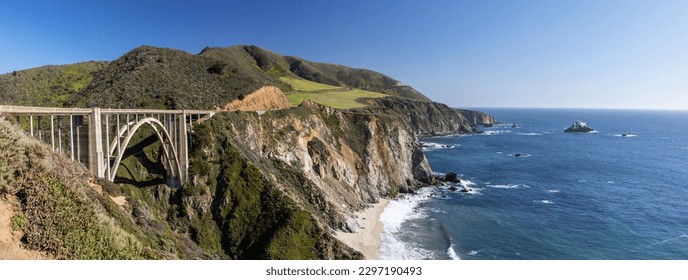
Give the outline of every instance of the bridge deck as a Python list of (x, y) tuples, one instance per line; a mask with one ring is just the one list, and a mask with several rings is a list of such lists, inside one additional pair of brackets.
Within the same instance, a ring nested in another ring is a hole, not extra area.
[[(48, 107), (13, 106), (4, 105), (0, 105), (0, 113), (27, 114), (77, 115), (84, 115), (93, 113), (95, 109), (87, 108), (70, 108)], [(180, 114), (184, 113), (189, 114), (210, 114), (215, 113), (215, 111), (209, 110), (174, 110), (152, 109), (123, 109), (101, 108), (99, 113), (112, 114)]]

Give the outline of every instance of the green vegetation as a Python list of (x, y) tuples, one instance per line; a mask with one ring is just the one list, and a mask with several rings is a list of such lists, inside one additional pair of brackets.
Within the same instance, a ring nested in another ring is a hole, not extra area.
[[(207, 140), (217, 139), (209, 134), (217, 135), (219, 127), (214, 127), (204, 123), (195, 128), (194, 143), (198, 143), (191, 153), (191, 165), (210, 162), (215, 166), (202, 173), (191, 173), (191, 176), (213, 176), (216, 180), (201, 180), (211, 184), (208, 188), (215, 191), (214, 201), (218, 208), (211, 209), (212, 216), (207, 211), (192, 227), (192, 232), (196, 232), (193, 239), (207, 251), (216, 251), (221, 248), (225, 255), (240, 259), (276, 258), (293, 259), (316, 259), (315, 245), (319, 233), (314, 221), (307, 212), (298, 209), (294, 203), (286, 197), (267, 180), (259, 169), (242, 157), (240, 151), (225, 138), (219, 143)], [(218, 153), (205, 154), (201, 151), (221, 151)], [(290, 252), (287, 256), (276, 252)], [(301, 231), (306, 228), (312, 229), (308, 231)], [(276, 236), (275, 232), (284, 232)], [(194, 190), (185, 193), (196, 193)], [(186, 190), (192, 186), (185, 186)], [(221, 147), (215, 146), (221, 143)]]
[(292, 105), (299, 105), (304, 99), (308, 99), (320, 104), (334, 108), (341, 109), (361, 108), (366, 106), (366, 105), (355, 100), (359, 98), (381, 98), (388, 95), (357, 89), (352, 90), (332, 91), (318, 93), (312, 92), (293, 92), (288, 94), (287, 98)]
[[(0, 118), (0, 196), (15, 196), (21, 204), (21, 211), (11, 218), (11, 225), (14, 230), (20, 229), (25, 234), (23, 240), (27, 248), (47, 252), (59, 259), (146, 259), (175, 258), (179, 246), (166, 244), (156, 237), (155, 232), (132, 222), (132, 218), (117, 207), (110, 199), (99, 194), (89, 186), (88, 173), (83, 166), (51, 152), (49, 147), (25, 135), (3, 118)], [(102, 189), (112, 190), (114, 186), (107, 186)]]
[(342, 89), (342, 87), (323, 84), (306, 80), (301, 78), (289, 77), (280, 77), (279, 79), (283, 82), (292, 86), (293, 91), (309, 92), (314, 91), (331, 90)]
[(13, 231), (21, 231), (26, 223), (26, 218), (22, 215), (24, 214), (16, 214), (18, 215), (13, 215), (11, 218), (11, 227)]
[(47, 66), (20, 71), (15, 71), (11, 74), (0, 75), (0, 103), (17, 105), (62, 107), (72, 96), (89, 85), (99, 71), (101, 71), (108, 64), (105, 62), (87, 62), (74, 64), (55, 66)]
[(297, 106), (303, 102), (303, 100), (308, 99), (319, 104), (338, 109), (348, 109), (365, 107), (366, 105), (357, 101), (358, 98), (381, 98), (388, 95), (370, 91), (358, 89), (351, 89), (324, 84), (311, 81), (300, 78), (290, 77), (280, 77), (279, 79), (292, 87), (293, 91), (287, 92), (287, 99), (293, 106)]

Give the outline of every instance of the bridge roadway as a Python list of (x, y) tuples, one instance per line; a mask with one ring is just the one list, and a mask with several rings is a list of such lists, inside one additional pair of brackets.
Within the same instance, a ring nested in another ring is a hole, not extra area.
[(216, 111), (196, 110), (119, 109), (87, 108), (61, 108), (14, 106), (0, 105), (0, 114), (17, 118), (17, 121), (31, 136), (50, 143), (53, 151), (70, 156), (71, 159), (86, 165), (94, 176), (114, 181), (118, 169), (130, 141), (137, 131), (144, 126), (150, 126), (162, 145), (163, 153), (162, 161), (168, 173), (167, 180), (169, 185), (180, 186), (188, 179), (188, 167), (189, 133), (194, 122), (200, 122), (213, 116)]

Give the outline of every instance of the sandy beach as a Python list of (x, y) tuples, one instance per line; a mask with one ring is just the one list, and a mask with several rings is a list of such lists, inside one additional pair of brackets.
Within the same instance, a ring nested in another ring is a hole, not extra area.
[(381, 240), (380, 236), (383, 232), (384, 226), (380, 218), (381, 215), (391, 200), (381, 198), (379, 203), (373, 204), (368, 208), (362, 211), (356, 213), (357, 217), (356, 220), (360, 226), (354, 233), (349, 233), (338, 230), (335, 233), (335, 237), (349, 246), (363, 253), (367, 260), (376, 260), (380, 259), (380, 252)]

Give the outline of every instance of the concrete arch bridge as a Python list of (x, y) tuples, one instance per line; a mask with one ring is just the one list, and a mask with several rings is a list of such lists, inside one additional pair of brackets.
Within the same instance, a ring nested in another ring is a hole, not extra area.
[(150, 127), (162, 145), (163, 155), (162, 162), (168, 172), (167, 182), (178, 187), (188, 179), (188, 167), (189, 133), (194, 122), (200, 122), (213, 116), (214, 111), (194, 110), (164, 110), (130, 109), (72, 108), (60, 108), (13, 106), (0, 105), (0, 114), (14, 116), (30, 135), (50, 144), (54, 152), (66, 155), (88, 167), (93, 176), (113, 181), (132, 137), (143, 127)]

